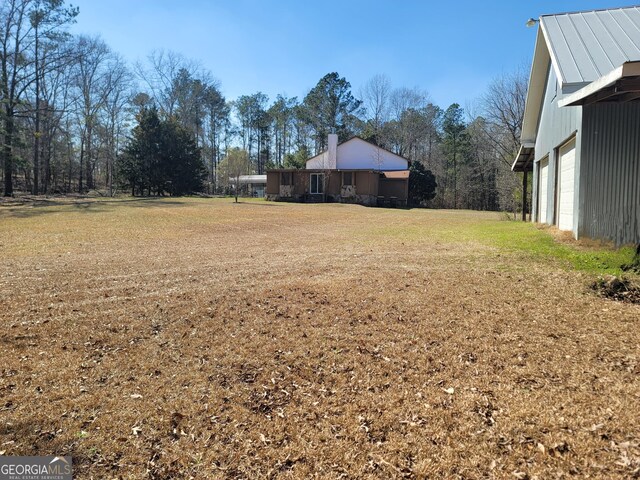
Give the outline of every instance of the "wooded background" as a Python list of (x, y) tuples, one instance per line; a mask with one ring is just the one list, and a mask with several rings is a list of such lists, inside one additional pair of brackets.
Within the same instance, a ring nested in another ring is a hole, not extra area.
[(328, 73), (302, 98), (279, 95), (273, 99), (258, 91), (229, 100), (222, 95), (220, 82), (197, 61), (170, 51), (152, 51), (145, 61), (130, 65), (97, 36), (71, 36), (66, 28), (77, 19), (80, 11), (60, 0), (4, 0), (0, 9), (0, 98), (2, 106), (0, 116), (2, 187), (5, 196), (26, 192), (31, 194), (98, 193), (105, 195), (134, 191), (126, 151), (131, 149), (132, 133), (143, 112), (156, 111), (160, 121), (170, 122), (189, 134), (205, 171), (204, 182), (196, 182), (205, 194), (228, 193), (227, 153), (236, 147), (247, 152), (246, 173), (263, 173), (272, 167), (304, 167), (304, 160), (326, 148), (327, 133), (337, 132), (341, 142), (356, 135), (423, 165), (434, 174), (439, 188), (430, 205), (436, 207), (515, 211), (521, 209), (521, 177), (509, 170), (518, 148), (527, 87), (527, 71), (523, 68), (496, 77), (485, 93), (471, 105), (453, 104), (445, 108), (434, 104), (425, 90), (392, 85), (386, 74), (375, 75), (357, 91), (336, 72)]

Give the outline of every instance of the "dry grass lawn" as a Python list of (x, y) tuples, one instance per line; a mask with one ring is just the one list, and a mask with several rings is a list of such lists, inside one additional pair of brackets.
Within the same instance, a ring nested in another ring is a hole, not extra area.
[(512, 478), (632, 478), (640, 476), (640, 306), (600, 298), (587, 289), (598, 268), (606, 271), (618, 253), (565, 243), (530, 224), (500, 220), (497, 214), (451, 211), (373, 209), (350, 205), (308, 205), (256, 202), (233, 204), (227, 199), (138, 199), (60, 202), (0, 207), (0, 451), (7, 455), (72, 454), (76, 478), (251, 478)]

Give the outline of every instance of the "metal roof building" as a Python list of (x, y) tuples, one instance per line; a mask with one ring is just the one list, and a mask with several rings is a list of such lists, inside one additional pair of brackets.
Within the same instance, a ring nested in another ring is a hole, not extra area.
[(626, 62), (640, 60), (640, 7), (635, 7), (548, 15), (540, 17), (540, 24), (548, 44), (556, 75), (563, 87), (590, 83)]
[(521, 147), (512, 167), (513, 171), (533, 172), (532, 219), (572, 232), (575, 238), (584, 236), (612, 240), (619, 244), (640, 241), (640, 6), (545, 15), (540, 18), (522, 128)]

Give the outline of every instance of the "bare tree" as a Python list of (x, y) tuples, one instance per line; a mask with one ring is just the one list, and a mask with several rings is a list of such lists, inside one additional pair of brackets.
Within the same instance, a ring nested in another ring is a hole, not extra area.
[(123, 139), (127, 130), (127, 121), (131, 119), (131, 113), (128, 107), (130, 103), (132, 95), (133, 78), (131, 73), (120, 57), (115, 56), (111, 64), (108, 82), (111, 87), (104, 101), (104, 121), (103, 129), (105, 133), (106, 153), (106, 184), (109, 197), (114, 195), (114, 179), (116, 168), (116, 160), (120, 152)]
[(108, 46), (98, 37), (79, 36), (75, 43), (78, 54), (78, 60), (75, 66), (75, 80), (74, 84), (78, 92), (79, 102), (77, 114), (80, 127), (80, 160), (78, 181), (78, 188), (81, 193), (84, 189), (84, 179), (86, 175), (86, 188), (95, 188), (94, 171), (96, 164), (93, 147), (94, 131), (99, 123), (99, 116), (113, 90), (117, 87), (126, 70), (118, 56), (113, 54)]
[(468, 125), (466, 129), (469, 143), (468, 160), (462, 167), (461, 180), (464, 186), (461, 192), (465, 197), (465, 204), (470, 208), (481, 210), (499, 210), (497, 183), (497, 174), (500, 162), (495, 147), (490, 139), (490, 135), (486, 126), (486, 120), (481, 116), (476, 116)]
[[(41, 118), (41, 122), (34, 121), (34, 137), (39, 141), (34, 143), (34, 150), (41, 149), (39, 153), (42, 157), (43, 168), (42, 177), (42, 189), (43, 193), (49, 193), (52, 185), (55, 181), (60, 169), (55, 162), (55, 150), (57, 137), (62, 133), (64, 121), (68, 116), (78, 98), (74, 94), (71, 79), (73, 68), (72, 62), (76, 57), (70, 51), (68, 46), (55, 45), (51, 48), (57, 50), (63, 49), (69, 53), (64, 61), (59, 64), (57, 68), (42, 76), (39, 87), (39, 100), (36, 112)], [(42, 54), (42, 63), (46, 63), (50, 48), (44, 48)], [(34, 171), (39, 163), (34, 159)], [(71, 155), (66, 159), (71, 163)], [(54, 53), (55, 55), (59, 55), (58, 51)]]
[[(72, 7), (67, 8), (62, 1), (54, 1), (34, 0), (33, 5), (29, 13), (30, 21), (33, 32), (33, 49), (35, 100), (33, 163), (33, 177), (32, 194), (39, 194), (40, 156), (40, 139), (42, 135), (40, 128), (41, 110), (40, 105), (41, 83), (48, 72), (58, 67), (58, 65), (72, 58), (69, 52), (63, 48), (57, 48), (56, 43), (67, 37), (59, 30), (65, 25), (74, 21), (79, 9)], [(43, 55), (42, 50), (46, 50), (46, 55)]]
[(382, 144), (381, 139), (384, 123), (388, 120), (389, 116), (391, 89), (391, 83), (387, 75), (378, 74), (373, 77), (361, 88), (360, 95), (362, 101), (367, 115), (372, 123), (374, 137), (377, 144)]
[[(5, 0), (0, 5), (0, 101), (2, 105), (0, 118), (2, 122), (1, 129), (4, 139), (1, 153), (4, 167), (4, 196), (13, 195), (14, 154), (13, 149), (17, 134), (16, 116), (29, 106), (25, 99), (28, 90), (49, 67), (38, 63), (37, 46), (39, 36), (38, 31), (42, 26), (49, 34), (59, 30), (77, 15), (77, 9), (71, 8), (65, 9), (63, 1), (42, 2), (37, 0)], [(66, 20), (51, 22), (44, 21), (64, 13)]]
[(525, 107), (528, 82), (528, 76), (525, 68), (521, 67), (512, 73), (500, 75), (490, 85), (487, 92), (481, 99), (483, 114), (486, 119), (485, 128), (487, 132), (486, 137), (496, 149), (498, 158), (500, 163), (497, 178), (501, 207), (516, 212), (518, 202), (521, 203), (525, 212), (527, 199), (521, 196), (519, 175), (511, 171), (511, 165), (520, 146), (520, 140)]
[(137, 63), (134, 71), (147, 87), (152, 98), (162, 113), (170, 116), (174, 114), (179, 102), (180, 92), (177, 81), (181, 71), (186, 71), (191, 77), (203, 79), (205, 83), (211, 84), (208, 78), (204, 78), (200, 63), (186, 58), (181, 54), (172, 51), (160, 50), (154, 50), (147, 58), (147, 64)]
[(403, 156), (411, 156), (410, 151), (420, 136), (417, 132), (417, 127), (421, 122), (417, 123), (416, 120), (421, 120), (421, 113), (429, 103), (429, 98), (427, 93), (416, 88), (412, 89), (402, 87), (392, 91), (390, 98), (390, 112), (392, 132), (385, 134), (385, 138), (395, 152), (396, 153)]
[(96, 188), (96, 175), (104, 173), (105, 184), (109, 194), (113, 194), (113, 183), (115, 163), (130, 113), (127, 108), (131, 98), (132, 76), (123, 59), (115, 53), (99, 38), (79, 37), (77, 40), (78, 60), (74, 67), (74, 85), (78, 97), (76, 115), (79, 128), (79, 137), (80, 145), (78, 185), (81, 192), (84, 187), (83, 181), (86, 176), (86, 188)]
[(237, 204), (240, 185), (240, 177), (247, 172), (249, 164), (249, 158), (246, 151), (235, 147), (227, 152), (225, 160), (225, 170), (229, 179), (232, 180), (234, 191), (235, 201)]
[(520, 146), (520, 139), (525, 107), (528, 82), (528, 76), (526, 70), (522, 67), (511, 73), (502, 75), (494, 79), (481, 101), (484, 115), (488, 122), (500, 128), (501, 135), (491, 138), (500, 152), (502, 160), (510, 167), (512, 161)]
[(396, 120), (400, 120), (404, 112), (410, 109), (418, 110), (428, 104), (429, 100), (429, 97), (427, 93), (417, 88), (400, 87), (392, 91), (389, 101), (391, 117)]

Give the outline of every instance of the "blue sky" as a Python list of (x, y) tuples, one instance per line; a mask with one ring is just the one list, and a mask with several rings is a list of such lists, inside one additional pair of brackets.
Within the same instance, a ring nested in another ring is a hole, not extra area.
[(596, 1), (457, 1), (299, 0), (77, 0), (70, 3), (80, 7), (78, 22), (72, 28), (73, 33), (98, 34), (116, 51), (129, 61), (143, 60), (154, 49), (171, 49), (199, 62), (221, 82), (221, 89), (228, 99), (261, 91), (273, 98), (279, 93), (302, 98), (326, 73), (336, 71), (350, 81), (354, 92), (372, 76), (383, 73), (388, 75), (394, 87), (404, 86), (424, 88), (436, 104), (445, 107), (454, 102), (466, 105), (481, 95), (492, 78), (523, 65), (528, 69), (534, 47), (536, 28), (525, 28), (526, 19), (547, 13), (623, 6), (631, 3)]

